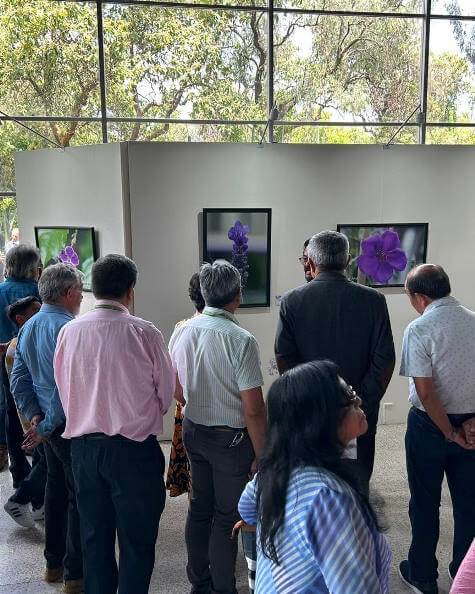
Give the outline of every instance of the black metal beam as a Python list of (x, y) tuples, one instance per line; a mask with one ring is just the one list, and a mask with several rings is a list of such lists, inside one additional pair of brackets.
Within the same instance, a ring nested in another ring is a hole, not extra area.
[(432, 0), (425, 0), (425, 11), (426, 15), (423, 22), (422, 33), (421, 75), (420, 100), (420, 107), (419, 122), (420, 126), (419, 131), (419, 144), (425, 144), (426, 140), (427, 115), (428, 99), (429, 65), (430, 53), (431, 5)]
[(107, 116), (107, 109), (105, 65), (104, 48), (103, 22), (102, 5), (101, 1), (97, 0), (96, 4), (97, 12), (97, 34), (98, 46), (99, 68), (100, 97), (101, 105), (102, 140), (104, 144), (108, 142)]

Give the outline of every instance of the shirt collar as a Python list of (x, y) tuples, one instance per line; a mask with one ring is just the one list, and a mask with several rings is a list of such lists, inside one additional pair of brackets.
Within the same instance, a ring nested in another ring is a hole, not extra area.
[(422, 315), (424, 315), (437, 308), (442, 306), (459, 305), (459, 301), (450, 295), (446, 297), (435, 300), (427, 306)]
[(95, 301), (94, 308), (99, 308), (118, 310), (124, 313), (129, 314), (129, 310), (121, 303), (117, 301), (113, 300), (105, 299), (99, 299)]
[(226, 318), (233, 322), (237, 325), (239, 325), (237, 318), (233, 314), (226, 310), (209, 306), (206, 306), (202, 313), (214, 317), (221, 317)]
[(63, 307), (58, 305), (53, 304), (49, 304), (43, 303), (41, 306), (41, 311), (47, 313), (60, 313), (72, 319), (74, 319), (75, 316), (70, 312)]
[(348, 279), (345, 274), (344, 272), (334, 271), (322, 271), (312, 280), (329, 280), (348, 281)]

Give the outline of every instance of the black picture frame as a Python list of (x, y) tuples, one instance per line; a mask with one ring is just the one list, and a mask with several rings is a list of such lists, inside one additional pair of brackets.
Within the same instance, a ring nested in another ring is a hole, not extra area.
[[(429, 223), (413, 223), (409, 222), (405, 223), (384, 223), (340, 224), (337, 225), (337, 231), (343, 233), (343, 229), (354, 228), (371, 228), (375, 229), (388, 228), (388, 229), (400, 227), (411, 227), (420, 229), (424, 229), (424, 238), (422, 263), (427, 263), (427, 249), (428, 243)], [(404, 283), (389, 283), (383, 284), (373, 283), (369, 283), (366, 285), (377, 289), (392, 288), (399, 288), (404, 287)]]
[[(239, 308), (259, 308), (270, 307), (270, 292), (271, 270), (271, 245), (272, 223), (272, 208), (203, 208), (203, 227), (202, 238), (203, 260), (212, 264), (213, 260), (209, 253), (208, 244), (208, 216), (211, 214), (230, 213), (242, 214), (265, 214), (267, 217), (267, 234), (266, 257), (265, 292), (265, 299), (259, 302), (251, 303), (242, 303)], [(246, 294), (244, 288), (243, 294)]]
[[(94, 227), (83, 226), (67, 225), (59, 225), (55, 226), (47, 225), (39, 225), (34, 227), (35, 239), (36, 247), (41, 250), (40, 245), (39, 233), (46, 230), (65, 229), (74, 229), (80, 231), (88, 231), (90, 234), (92, 246), (92, 253), (94, 263), (98, 259), (98, 254), (96, 236), (96, 231)], [(83, 291), (87, 292), (91, 292), (92, 288), (86, 285), (83, 287)], [(47, 264), (42, 262), (43, 265)]]

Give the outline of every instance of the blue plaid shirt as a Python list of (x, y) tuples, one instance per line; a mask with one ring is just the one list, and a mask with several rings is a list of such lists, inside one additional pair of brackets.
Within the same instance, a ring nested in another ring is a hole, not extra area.
[(247, 485), (239, 504), (240, 515), (248, 524), (257, 525), (257, 567), (255, 594), (367, 594), (387, 594), (391, 555), (390, 548), (384, 536), (380, 534), (367, 512), (363, 510), (354, 491), (345, 483), (333, 474), (318, 468), (307, 467), (294, 470), (290, 478), (287, 494), (284, 526), (277, 535), (276, 548), (279, 561), (279, 566), (265, 556), (259, 546), (259, 526), (257, 520), (256, 495), (256, 479)]

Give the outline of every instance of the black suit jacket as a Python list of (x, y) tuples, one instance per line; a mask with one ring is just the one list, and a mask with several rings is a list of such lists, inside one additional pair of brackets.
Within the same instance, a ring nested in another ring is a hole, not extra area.
[(322, 272), (312, 281), (286, 294), (281, 303), (280, 316), (275, 344), (276, 356), (283, 357), (289, 368), (313, 360), (329, 359), (339, 366), (342, 377), (356, 390), (363, 400), (364, 408), (369, 411), (376, 409), (389, 384), (395, 366), (395, 354), (391, 327), (385, 297), (374, 289), (350, 281), (340, 272)]

